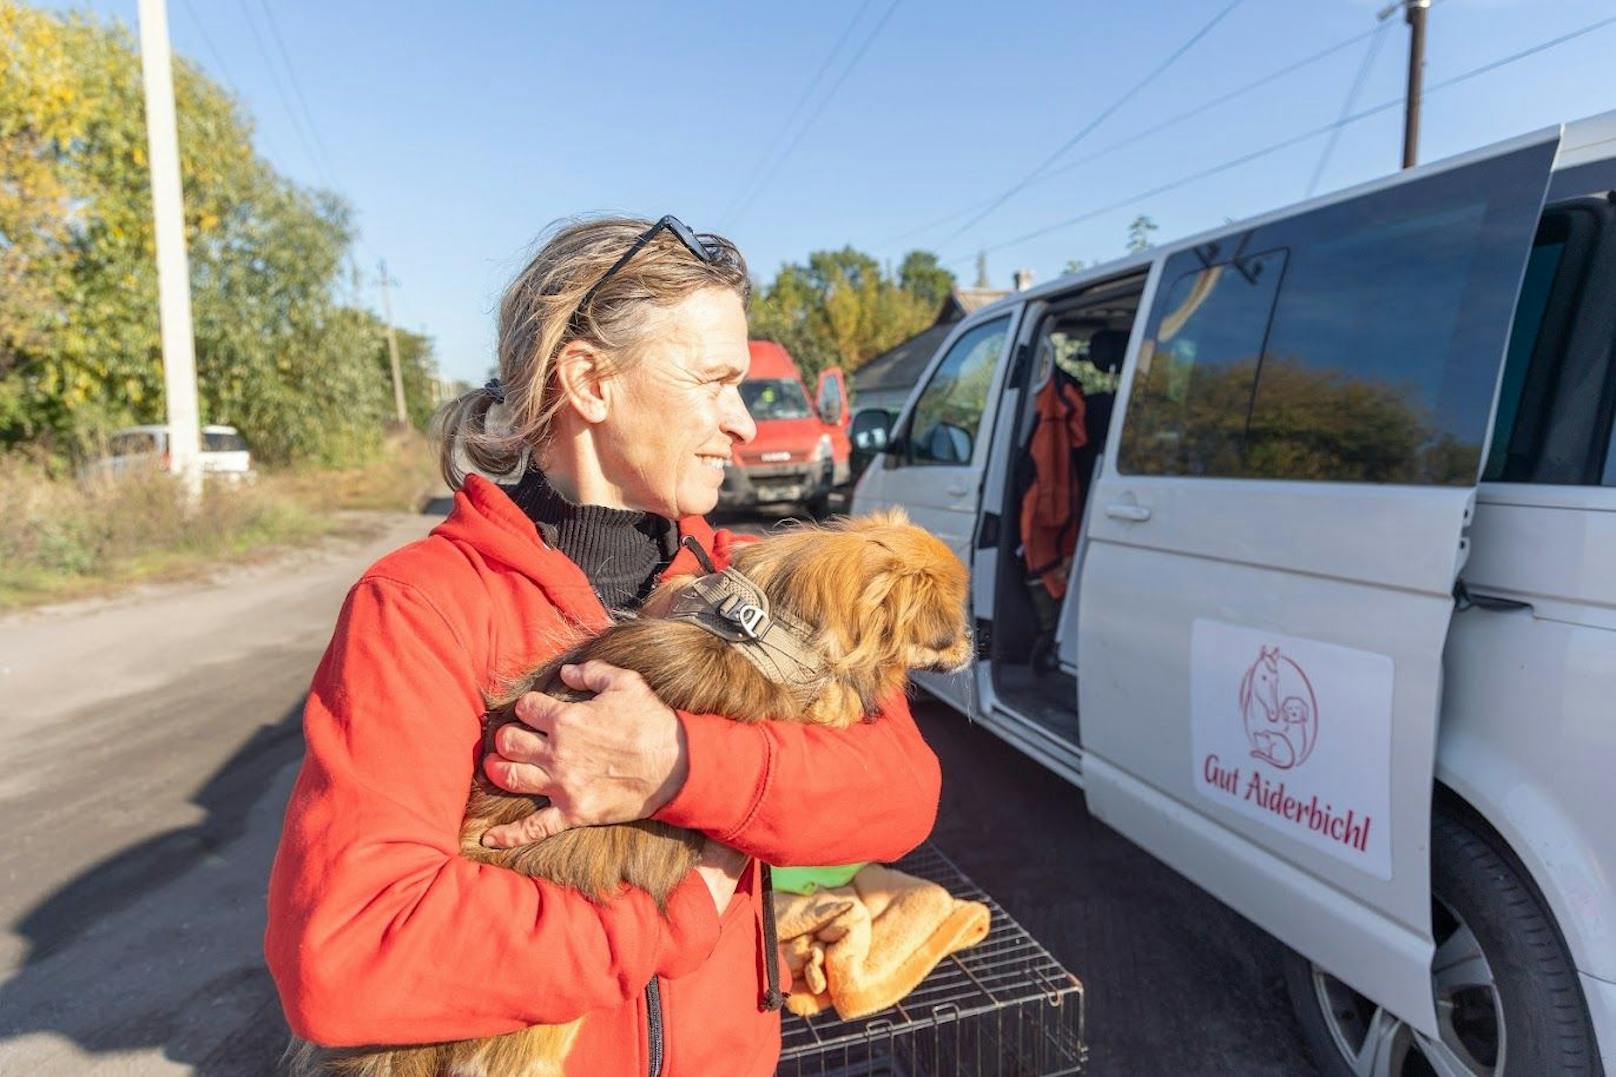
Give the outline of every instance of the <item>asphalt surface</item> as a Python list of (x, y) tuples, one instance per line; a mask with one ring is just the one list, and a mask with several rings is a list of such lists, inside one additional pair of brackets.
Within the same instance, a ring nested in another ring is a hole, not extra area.
[[(193, 1074), (236, 1077), (275, 1073), (286, 1033), (261, 957), (264, 884), (301, 746), (299, 718), (304, 690), (347, 586), (380, 553), (425, 532), (430, 517), (377, 518), (375, 536), (197, 582), (0, 620), (0, 820), (7, 836), (0, 863), (0, 1075)], [(916, 717), (944, 763), (943, 803), (934, 841), (1085, 983), (1093, 1074), (1310, 1074), (1281, 983), (1275, 945), (1267, 937), (1087, 816), (1079, 791), (939, 703), (917, 702)], [(738, 523), (761, 531), (777, 519), (767, 515)]]

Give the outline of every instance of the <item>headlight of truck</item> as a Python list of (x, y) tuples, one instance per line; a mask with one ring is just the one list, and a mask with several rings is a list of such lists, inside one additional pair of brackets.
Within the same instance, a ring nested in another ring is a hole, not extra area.
[(833, 454), (831, 438), (828, 434), (822, 434), (819, 438), (813, 453), (813, 461), (820, 462), (831, 459)]

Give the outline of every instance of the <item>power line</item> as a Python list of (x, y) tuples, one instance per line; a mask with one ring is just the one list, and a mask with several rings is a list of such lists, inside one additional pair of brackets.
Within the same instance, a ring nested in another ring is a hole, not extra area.
[(235, 91), (234, 81), (229, 76), (227, 67), (190, 0), (183, 0), (185, 6), (192, 22), (196, 27), (206, 46), (217, 66), (220, 78)]
[(320, 135), (311, 110), (303, 93), (293, 64), (270, 6), (266, 0), (258, 0), (278, 51), (285, 66), (286, 72), (316, 148), (325, 167), (325, 171), (328, 176), (335, 171), (330, 167), (330, 159)]
[(287, 114), (296, 135), (327, 187), (335, 188), (334, 184), (305, 132), (257, 26), (246, 0), (238, 0), (238, 4)]
[[(1376, 34), (1381, 28), (1377, 27), (1351, 36), (1310, 55), (1235, 88), (1105, 146), (1093, 153), (1048, 171), (1028, 186), (1040, 184), (1102, 158), (1213, 109), (1276, 80), (1328, 57)], [(898, 242), (923, 233), (990, 204), (992, 198), (958, 210), (893, 237), (887, 242)]]
[[(1294, 136), (1151, 189), (981, 249), (986, 253), (1017, 245), (1231, 169), (1277, 152), (1336, 129), (1402, 106), (1404, 98), (1398, 97), (1328, 124)], [(1616, 16), (1611, 16), (1477, 67), (1427, 87), (1423, 95), (1428, 96), (1616, 23)], [(950, 260), (949, 265), (962, 265), (970, 256)]]
[(954, 232), (942, 241), (944, 245), (962, 235), (1027, 186), (1134, 96), (1164, 73), (1219, 23), (1244, 1), (1232, 0), (1226, 6), (1142, 79), (1126, 91), (1032, 170)]
[[(1211, 110), (1376, 35), (1382, 27), (1378, 26), (1350, 36), (1309, 55), (1152, 125), (1141, 129), (1090, 154), (1049, 170), (1028, 186), (1038, 185), (1075, 170)], [(989, 204), (991, 199), (961, 209), (893, 237), (886, 242), (896, 243), (923, 233)], [(1445, 1), (1433, 0), (1433, 7)]]
[(762, 174), (787, 136), (797, 118), (857, 25), (863, 18), (874, 0), (864, 0), (852, 19), (832, 46), (816, 72), (806, 85), (785, 121), (779, 126), (777, 134), (767, 151), (760, 157), (751, 173), (718, 219), (718, 226), (721, 231), (725, 227), (732, 212)]
[(849, 62), (842, 70), (836, 81), (821, 98), (817, 106), (758, 185), (735, 212), (732, 219), (739, 220), (757, 197), (768, 185), (844, 83), (903, 0), (893, 0), (863, 41)]
[[(225, 83), (238, 98), (242, 96), (238, 85), (230, 75), (222, 56), (198, 14), (191, 0), (183, 0), (190, 18), (218, 67), (219, 74)], [(293, 78), (293, 84), (312, 130), (314, 126), (313, 117), (299, 87), (282, 39), (269, 8), (265, 5), (264, 12), (270, 23), (270, 27), (288, 67), (288, 72)], [(360, 286), (364, 278), (350, 249), (346, 256), (349, 267), (349, 298), (357, 305), (360, 301)], [(356, 231), (352, 239), (352, 245), (361, 248), (370, 256), (375, 257), (374, 253), (359, 237)], [(337, 186), (330, 180), (330, 167), (321, 168), (321, 161), (315, 160), (316, 167), (326, 179), (328, 188)], [(315, 140), (324, 159), (324, 146), (315, 130)], [(263, 53), (262, 41), (259, 40), (259, 52)], [(328, 157), (324, 163), (329, 166)]]
[[(1372, 65), (1385, 38), (1384, 31), (1389, 24), (1383, 21), (1378, 24), (1344, 102), (1338, 120), (1350, 115), (1362, 90)], [(1332, 129), (1306, 189), (1305, 196), (1310, 197), (1315, 191), (1339, 138), (1341, 127)]]

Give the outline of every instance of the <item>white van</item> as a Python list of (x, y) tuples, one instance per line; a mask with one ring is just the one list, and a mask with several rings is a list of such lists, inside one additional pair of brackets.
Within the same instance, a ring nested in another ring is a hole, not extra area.
[[(895, 505), (947, 540), (970, 566), (981, 661), (958, 678), (921, 677), (926, 688), (1084, 789), (1090, 811), (1291, 947), (1290, 987), (1305, 1035), (1327, 1074), (1565, 1074), (1616, 1072), (1616, 452), (1610, 452), (1616, 404), (1616, 112), (1521, 138), (1229, 226), (1017, 294), (964, 320), (943, 344), (855, 492), (854, 512)], [(1070, 518), (1052, 527), (1046, 511), (1065, 497)]]

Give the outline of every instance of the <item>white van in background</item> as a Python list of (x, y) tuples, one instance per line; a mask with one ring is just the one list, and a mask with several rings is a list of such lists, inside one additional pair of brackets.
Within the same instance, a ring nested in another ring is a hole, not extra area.
[[(108, 439), (106, 454), (86, 466), (80, 474), (85, 480), (114, 479), (133, 472), (168, 469), (168, 430), (162, 423), (117, 429)], [(256, 479), (249, 448), (237, 429), (231, 425), (210, 424), (201, 426), (199, 462), (205, 478), (233, 482), (250, 482)]]
[[(1016, 294), (963, 320), (940, 349), (855, 492), (854, 512), (900, 505), (969, 563), (981, 661), (959, 678), (920, 677), (926, 688), (1086, 790), (1089, 810), (1291, 947), (1289, 985), (1305, 1035), (1326, 1074), (1569, 1074), (1616, 1072), (1616, 455), (1610, 448), (1616, 404), (1616, 113), (1527, 136), (1190, 238)], [(1050, 502), (1052, 459), (1076, 476)], [(1069, 531), (1046, 518), (1063, 496), (1070, 505)]]

